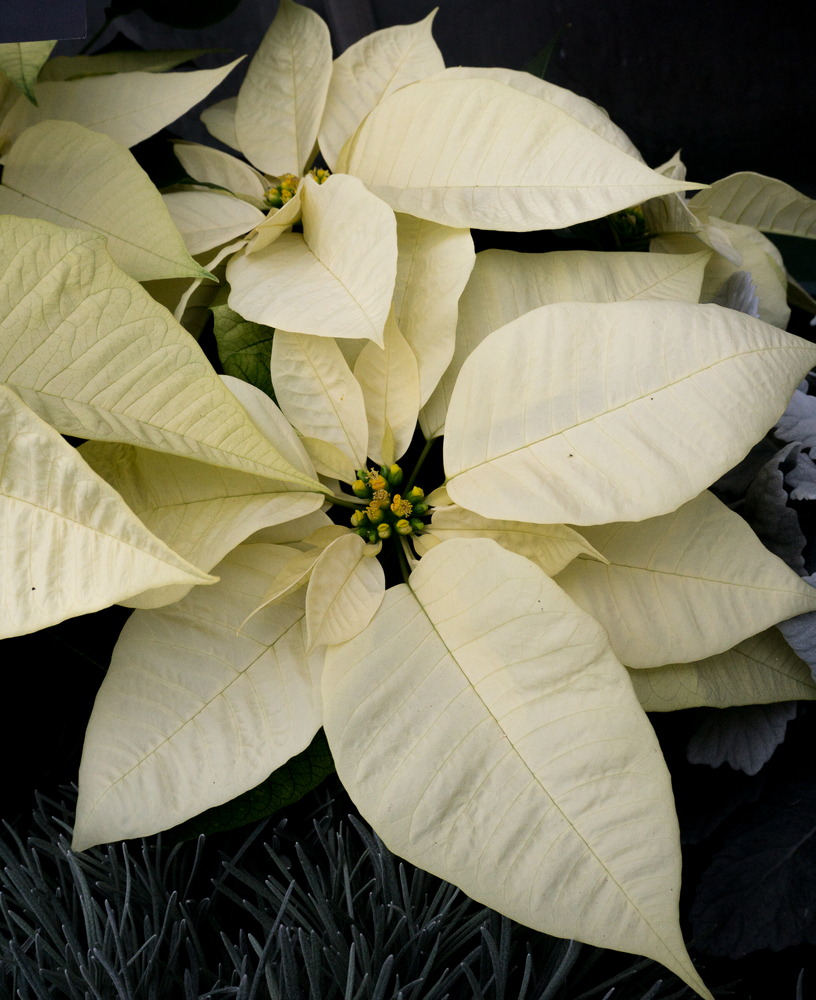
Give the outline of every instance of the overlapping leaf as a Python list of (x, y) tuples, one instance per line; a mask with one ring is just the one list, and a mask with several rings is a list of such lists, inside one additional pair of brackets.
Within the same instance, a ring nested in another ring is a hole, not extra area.
[(43, 66), (38, 77), (39, 82), (72, 80), (82, 77), (139, 71), (144, 72), (164, 72), (186, 62), (191, 61), (217, 50), (211, 49), (179, 49), (175, 50), (155, 50), (147, 51), (133, 50), (99, 53), (91, 55), (59, 56), (48, 60)]
[(0, 72), (10, 79), (33, 105), (37, 105), (34, 88), (41, 68), (48, 58), (56, 43), (54, 40), (28, 42), (16, 42), (0, 44)]
[(764, 231), (803, 237), (816, 238), (816, 202), (782, 181), (754, 172), (738, 172), (713, 183), (709, 188), (696, 194), (690, 202), (690, 208), (704, 209), (712, 215), (730, 222), (753, 227)]
[(416, 82), (397, 90), (375, 107), (341, 151), (336, 169), (356, 176), (396, 211), (450, 226), (520, 231), (561, 228), (619, 210), (643, 199), (700, 185), (665, 179), (551, 103), (490, 79), (437, 79)]
[(451, 539), (424, 556), (408, 584), (390, 589), (368, 629), (344, 645), (328, 647), (323, 677), (324, 727), (340, 778), (356, 805), (393, 852), (462, 888), (471, 897), (537, 930), (655, 957), (710, 999), (685, 952), (677, 914), (681, 857), (670, 780), (652, 730), (601, 627), (577, 607), (536, 565), (486, 539)]
[(117, 493), (84, 462), (76, 450), (26, 406), (12, 390), (0, 384), (0, 509), (4, 529), (0, 549), (3, 599), (0, 603), (0, 636), (5, 637), (36, 631), (76, 615), (93, 612), (152, 587), (215, 583), (215, 579), (182, 558), (146, 528)]
[(266, 186), (263, 176), (243, 161), (227, 153), (198, 144), (178, 141), (173, 146), (174, 154), (190, 177), (198, 181), (216, 185), (234, 193), (243, 195), (259, 203), (256, 207), (260, 207)]
[(255, 786), (310, 743), (321, 724), (319, 681), (323, 651), (307, 656), (304, 649), (304, 592), (260, 612), (235, 633), (277, 571), (298, 553), (284, 546), (246, 545), (236, 548), (217, 568), (221, 581), (212, 588), (198, 588), (182, 601), (161, 610), (135, 611), (122, 631), (89, 721), (80, 768), (78, 801), (72, 848), (77, 852), (99, 843), (150, 835), (229, 800)]
[(217, 376), (194, 340), (134, 281), (117, 268), (106, 251), (102, 237), (79, 230), (61, 229), (44, 221), (6, 217), (0, 227), (0, 339), (4, 352), (0, 365), (0, 381), (8, 382), (27, 404), (62, 433), (90, 439), (132, 444), (295, 484), (308, 491), (325, 492), (318, 482), (290, 465), (270, 441), (261, 435), (237, 400)]
[(541, 307), (489, 335), (465, 362), (455, 387), (447, 418), (443, 453), (451, 500), (486, 517), (547, 523), (596, 524), (658, 516), (679, 507), (736, 464), (778, 418), (799, 381), (816, 361), (814, 345), (743, 314), (714, 305), (641, 301), (609, 304), (565, 303)]
[(255, 207), (225, 192), (207, 191), (180, 191), (162, 195), (164, 204), (174, 224), (183, 238), (186, 249), (192, 256), (225, 244), (245, 234), (265, 220), (265, 214)]
[(140, 281), (181, 276), (198, 278), (208, 273), (191, 258), (156, 188), (131, 154), (112, 139), (71, 122), (44, 122), (25, 132), (6, 159), (0, 190), (0, 213), (45, 220), (58, 225), (101, 233), (107, 237), (109, 251), (115, 262), (132, 277)]

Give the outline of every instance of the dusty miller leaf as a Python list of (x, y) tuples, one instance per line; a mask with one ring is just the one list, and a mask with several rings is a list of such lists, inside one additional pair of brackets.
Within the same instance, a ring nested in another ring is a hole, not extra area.
[(769, 761), (776, 748), (784, 739), (788, 721), (796, 716), (796, 701), (763, 705), (736, 706), (724, 709), (714, 709), (707, 713), (691, 735), (687, 749), (687, 758), (690, 763), (718, 767), (724, 763), (753, 776)]

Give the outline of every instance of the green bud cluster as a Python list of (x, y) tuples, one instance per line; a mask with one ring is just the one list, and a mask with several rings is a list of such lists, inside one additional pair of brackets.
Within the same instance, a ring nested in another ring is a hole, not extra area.
[(364, 510), (355, 511), (351, 518), (351, 525), (362, 538), (372, 543), (389, 538), (394, 534), (407, 536), (420, 533), (426, 528), (421, 518), (428, 514), (430, 507), (424, 500), (424, 491), (418, 487), (412, 487), (404, 496), (396, 492), (403, 479), (402, 469), (397, 465), (382, 466), (378, 469), (356, 469), (358, 478), (352, 486), (352, 491), (356, 496), (370, 502)]

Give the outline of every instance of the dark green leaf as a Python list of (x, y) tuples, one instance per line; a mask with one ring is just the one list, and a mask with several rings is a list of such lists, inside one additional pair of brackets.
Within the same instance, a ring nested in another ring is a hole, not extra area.
[(547, 45), (524, 67), (524, 71), (528, 72), (537, 77), (544, 79), (553, 51), (561, 36), (566, 29), (572, 27), (569, 23), (562, 26), (556, 33)]
[(320, 729), (309, 747), (272, 773), (264, 782), (223, 805), (212, 808), (174, 828), (165, 835), (174, 842), (196, 839), (202, 832), (206, 835), (233, 829), (263, 819), (296, 802), (319, 785), (324, 779), (335, 772), (335, 766), (323, 730)]
[(274, 400), (270, 369), (271, 350), (274, 329), (263, 325), (245, 320), (227, 305), (229, 289), (225, 284), (221, 289), (210, 307), (214, 320), (214, 332), (220, 361), (225, 374), (242, 379), (262, 390)]

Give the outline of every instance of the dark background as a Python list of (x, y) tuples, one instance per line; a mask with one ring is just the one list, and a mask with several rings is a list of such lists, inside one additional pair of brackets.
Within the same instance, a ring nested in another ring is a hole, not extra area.
[(56, 38), (82, 38), (86, 33), (86, 19), (85, 0), (0, 0), (0, 43), (45, 40)]

